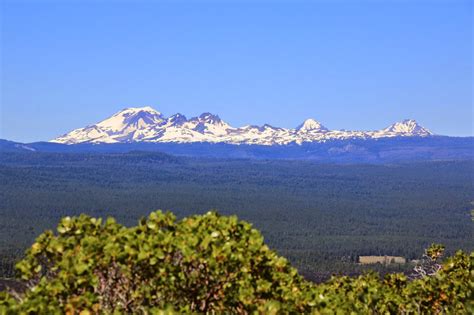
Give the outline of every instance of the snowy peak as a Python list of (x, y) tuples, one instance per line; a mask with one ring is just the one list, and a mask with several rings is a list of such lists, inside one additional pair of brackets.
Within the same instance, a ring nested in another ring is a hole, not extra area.
[(202, 114), (197, 118), (196, 119), (200, 122), (210, 124), (217, 124), (222, 123), (222, 121), (218, 115), (215, 115), (207, 112)]
[(319, 122), (311, 118), (306, 120), (303, 123), (296, 128), (299, 132), (307, 132), (311, 131), (322, 132), (328, 131), (329, 130), (325, 127)]
[(70, 144), (90, 142), (99, 143), (107, 143), (128, 142), (139, 141), (147, 136), (149, 130), (164, 122), (164, 118), (161, 113), (150, 107), (138, 107), (126, 108), (116, 113), (110, 117), (94, 125), (74, 130), (71, 132), (53, 140), (55, 142)]
[(150, 107), (144, 107), (140, 108), (127, 108), (120, 111), (115, 114), (109, 118), (102, 121), (95, 125), (105, 131), (115, 132), (119, 132), (128, 129), (144, 129), (150, 126), (155, 125), (160, 123), (164, 121), (162, 114)]
[(433, 135), (433, 133), (427, 129), (423, 127), (416, 122), (416, 120), (410, 119), (406, 119), (400, 122), (397, 122), (384, 129), (383, 131), (389, 133), (393, 133), (401, 135), (424, 136)]
[(163, 118), (162, 114), (160, 112), (149, 106), (144, 106), (146, 107), (132, 107), (126, 108), (114, 114), (112, 117), (119, 116), (126, 117), (130, 117), (138, 115), (140, 115), (157, 116)]
[(191, 118), (185, 126), (193, 130), (202, 134), (212, 135), (217, 136), (222, 136), (227, 134), (229, 130), (234, 129), (228, 124), (222, 120), (221, 120), (219, 116), (206, 112), (197, 117)]
[(259, 126), (252, 125), (236, 128), (229, 125), (218, 116), (207, 112), (188, 120), (184, 115), (178, 113), (167, 118), (153, 108), (148, 106), (127, 108), (96, 124), (74, 130), (51, 141), (66, 144), (89, 143), (116, 143), (139, 142), (164, 142), (187, 143), (202, 142), (239, 144), (282, 145), (293, 143), (298, 144), (312, 142), (323, 142), (333, 140), (360, 139), (372, 139), (392, 137), (425, 137), (433, 135), (429, 130), (421, 126), (414, 120), (405, 120), (394, 124), (384, 129), (373, 131), (362, 131), (330, 130), (314, 119), (308, 119), (295, 129), (276, 127), (266, 124)]
[(129, 107), (122, 110), (117, 113), (117, 114), (122, 113), (128, 113), (130, 114), (142, 112), (146, 112), (154, 114), (158, 114), (161, 115), (161, 113), (149, 106), (144, 106), (142, 107)]
[(174, 115), (173, 115), (167, 119), (168, 125), (171, 126), (180, 126), (187, 122), (187, 118), (183, 115), (179, 113), (178, 113)]

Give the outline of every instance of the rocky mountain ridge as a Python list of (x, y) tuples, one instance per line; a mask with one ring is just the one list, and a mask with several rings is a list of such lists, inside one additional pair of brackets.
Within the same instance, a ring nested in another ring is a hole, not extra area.
[(147, 107), (127, 108), (96, 124), (74, 130), (50, 141), (53, 142), (67, 144), (90, 143), (116, 143), (149, 142), (193, 143), (197, 142), (269, 145), (301, 144), (307, 142), (325, 142), (331, 140), (362, 139), (370, 139), (400, 137), (425, 137), (433, 135), (432, 132), (418, 124), (415, 120), (409, 119), (395, 123), (383, 129), (374, 131), (362, 131), (330, 130), (314, 119), (307, 119), (301, 125), (294, 129), (276, 127), (266, 124), (262, 126), (249, 125), (236, 128), (223, 121), (219, 116), (209, 113), (204, 113), (199, 116), (188, 119), (183, 115), (179, 113), (166, 118), (158, 111), (148, 106)]

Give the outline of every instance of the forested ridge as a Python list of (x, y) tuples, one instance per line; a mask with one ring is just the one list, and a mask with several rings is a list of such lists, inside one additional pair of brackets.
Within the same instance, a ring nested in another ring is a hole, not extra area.
[[(224, 215), (236, 214), (240, 218), (250, 222), (261, 231), (267, 244), (279, 254), (287, 258), (307, 278), (319, 281), (326, 279), (333, 273), (356, 274), (367, 268), (356, 264), (358, 255), (394, 255), (416, 260), (427, 246), (434, 242), (445, 244), (448, 256), (458, 249), (473, 251), (473, 225), (470, 215), (474, 194), (472, 178), (474, 163), (470, 161), (460, 162), (429, 162), (383, 165), (333, 165), (302, 161), (232, 160), (177, 157), (161, 153), (138, 152), (107, 154), (95, 153), (0, 153), (0, 270), (2, 276), (14, 276), (13, 265), (41, 232), (54, 226), (62, 217), (84, 213), (97, 217), (114, 216), (121, 224), (134, 225), (137, 219), (156, 209), (170, 209), (180, 218), (214, 209)], [(409, 271), (413, 266), (394, 265), (386, 267), (378, 265), (369, 267), (381, 271)]]

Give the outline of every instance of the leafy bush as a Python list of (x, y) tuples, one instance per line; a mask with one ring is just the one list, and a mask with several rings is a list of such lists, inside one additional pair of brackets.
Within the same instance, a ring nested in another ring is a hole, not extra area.
[(237, 220), (236, 216), (224, 217), (212, 212), (187, 218), (177, 222), (172, 213), (152, 212), (135, 227), (124, 227), (110, 218), (104, 223), (99, 219), (83, 215), (75, 218), (65, 217), (59, 224), (56, 234), (49, 230), (38, 237), (17, 267), (28, 288), (24, 293), (0, 293), (0, 314), (59, 314), (134, 313), (144, 314), (157, 313), (260, 313), (265, 314), (288, 313), (408, 313), (467, 313), (473, 310), (474, 273), (473, 269), (474, 253), (469, 256), (461, 252), (448, 259), (436, 274), (411, 281), (401, 274), (391, 274), (382, 279), (374, 273), (353, 278), (339, 277), (319, 286), (305, 281), (289, 263), (266, 246), (260, 233), (245, 222)]

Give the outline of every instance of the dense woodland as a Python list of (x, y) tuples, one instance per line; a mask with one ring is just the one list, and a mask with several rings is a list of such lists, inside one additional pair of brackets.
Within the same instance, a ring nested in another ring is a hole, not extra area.
[[(214, 209), (221, 214), (236, 214), (239, 218), (250, 222), (261, 231), (268, 245), (290, 261), (305, 277), (319, 281), (334, 273), (359, 273), (364, 267), (356, 264), (358, 255), (385, 255), (403, 256), (409, 259), (419, 258), (427, 246), (434, 242), (445, 244), (448, 256), (458, 249), (470, 252), (474, 249), (474, 228), (470, 213), (474, 199), (473, 178), (474, 162), (425, 162), (385, 165), (331, 165), (305, 161), (222, 159), (176, 157), (161, 153), (137, 152), (111, 154), (91, 153), (4, 153), (0, 157), (0, 276), (8, 277), (13, 275), (13, 263), (21, 258), (25, 249), (31, 245), (35, 237), (48, 228), (54, 228), (61, 217), (84, 213), (96, 217), (114, 216), (120, 223), (130, 226), (155, 209), (171, 210), (180, 218)], [(381, 271), (405, 271), (413, 266), (370, 266)]]

